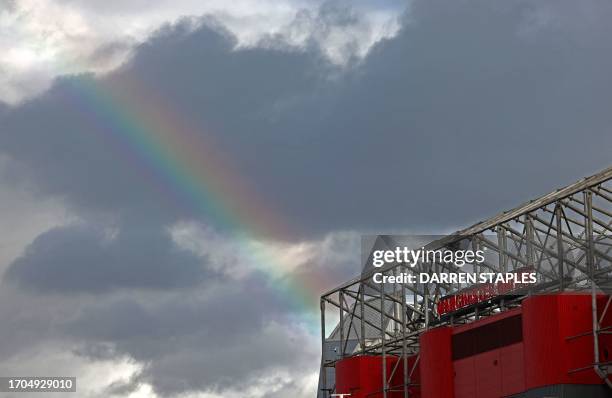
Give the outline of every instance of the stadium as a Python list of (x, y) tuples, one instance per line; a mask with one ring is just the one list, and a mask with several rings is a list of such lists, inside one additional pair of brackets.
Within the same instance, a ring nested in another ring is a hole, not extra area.
[[(450, 235), (434, 239), (423, 247), (427, 250), (486, 250), (485, 260), (467, 270), (450, 263), (387, 263), (379, 268), (365, 266), (361, 274), (321, 296), (322, 353), (318, 397), (399, 398), (557, 398), (612, 397), (612, 198), (612, 167)], [(479, 274), (536, 274), (538, 282), (529, 284), (485, 283), (449, 283), (439, 278), (426, 279), (427, 283), (407, 283), (409, 277), (396, 278), (393, 283), (376, 283), (372, 276), (391, 276), (467, 272)], [(385, 234), (371, 239), (362, 257), (371, 257), (373, 251), (392, 250), (398, 246), (398, 238)]]

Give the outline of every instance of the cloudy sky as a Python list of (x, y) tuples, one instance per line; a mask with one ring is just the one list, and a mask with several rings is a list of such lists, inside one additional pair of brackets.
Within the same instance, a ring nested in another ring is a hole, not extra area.
[(196, 0), (164, 1), (0, 0), (0, 375), (77, 375), (80, 397), (168, 397), (205, 398), (314, 397), (319, 363), (318, 295), (359, 271), (359, 244), (361, 233), (447, 233), (610, 166), (612, 142), (612, 5), (606, 0), (561, 1), (419, 0), (410, 1)]

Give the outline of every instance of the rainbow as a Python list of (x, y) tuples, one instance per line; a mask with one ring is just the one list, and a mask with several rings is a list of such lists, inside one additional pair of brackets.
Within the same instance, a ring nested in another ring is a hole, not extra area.
[(315, 321), (314, 311), (323, 281), (322, 274), (287, 278), (288, 264), (259, 241), (259, 237), (271, 237), (282, 240), (293, 235), (292, 231), (274, 211), (269, 208), (258, 193), (233, 166), (213, 138), (196, 127), (168, 102), (144, 85), (134, 80), (111, 83), (87, 77), (79, 77), (70, 85), (80, 108), (99, 123), (103, 124), (105, 134), (128, 155), (134, 167), (145, 168), (148, 178), (154, 178), (161, 195), (182, 203), (188, 200), (188, 205), (193, 212), (230, 229), (241, 246), (259, 264), (267, 282), (292, 305), (295, 310), (311, 323)]

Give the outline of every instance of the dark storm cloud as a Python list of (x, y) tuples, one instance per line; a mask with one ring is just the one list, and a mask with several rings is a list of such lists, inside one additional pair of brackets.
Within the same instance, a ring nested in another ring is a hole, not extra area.
[(110, 387), (113, 392), (129, 391), (136, 384), (148, 382), (164, 397), (173, 397), (187, 391), (223, 391), (247, 388), (256, 383), (258, 377), (268, 377), (285, 368), (297, 375), (312, 371), (318, 361), (319, 347), (315, 340), (301, 328), (298, 318), (288, 313), (288, 309), (276, 292), (262, 279), (255, 275), (242, 281), (223, 280), (205, 289), (186, 289), (174, 292), (160, 292), (129, 290), (91, 297), (66, 297), (34, 295), (27, 296), (22, 292), (9, 293), (7, 288), (0, 291), (0, 316), (3, 320), (3, 326), (0, 330), (0, 358), (5, 362), (12, 360), (20, 350), (32, 349), (36, 352), (43, 352), (44, 347), (63, 347), (88, 360), (121, 360), (127, 357), (143, 366), (143, 370), (127, 385), (117, 384)]
[[(608, 71), (612, 66), (610, 26), (605, 20), (612, 14), (606, 5), (598, 17), (573, 21), (571, 26), (553, 24), (522, 34), (536, 10), (525, 2), (434, 2), (415, 2), (407, 24), (397, 37), (377, 46), (362, 65), (331, 87), (337, 92), (300, 109), (301, 114), (326, 116), (322, 122), (292, 124), (290, 112), (277, 125), (278, 130), (291, 133), (279, 134), (279, 143), (266, 159), (287, 165), (280, 171), (270, 165), (262, 175), (268, 190), (275, 186), (284, 186), (281, 196), (287, 212), (300, 220), (317, 220), (318, 227), (385, 228), (402, 226), (415, 229), (468, 224), (609, 165), (612, 117), (606, 109), (612, 98), (612, 80)], [(300, 136), (305, 145), (291, 147), (292, 135)]]
[[(78, 210), (85, 213), (102, 211), (117, 213), (131, 221), (163, 224), (182, 218), (195, 216), (189, 210), (190, 200), (173, 191), (172, 182), (164, 179), (145, 162), (138, 150), (113, 137), (125, 135), (113, 115), (98, 115), (96, 105), (88, 102), (81, 93), (86, 84), (99, 85), (101, 91), (111, 89), (120, 97), (130, 90), (131, 84), (124, 85), (123, 81), (138, 82), (173, 103), (173, 107), (186, 115), (175, 115), (193, 123), (202, 134), (213, 132), (223, 135), (227, 131), (240, 132), (246, 139), (249, 135), (266, 136), (273, 140), (277, 131), (262, 129), (277, 108), (282, 110), (283, 101), (299, 97), (310, 91), (317, 78), (316, 60), (306, 53), (256, 49), (233, 52), (234, 38), (208, 20), (203, 27), (193, 32), (191, 22), (161, 31), (156, 39), (140, 48), (134, 60), (126, 69), (103, 81), (93, 82), (90, 76), (71, 77), (59, 80), (49, 93), (16, 109), (8, 117), (2, 118), (1, 151), (13, 157), (9, 174), (35, 179), (39, 190), (45, 193), (63, 196)], [(236, 153), (229, 152), (225, 156), (232, 158)]]
[[(275, 46), (234, 51), (232, 37), (207, 23), (198, 29), (168, 28), (140, 49), (131, 64), (99, 84), (121, 89), (121, 81), (138, 81), (159, 93), (205, 134), (212, 134), (245, 177), (262, 192), (272, 207), (306, 233), (359, 228), (394, 228), (431, 229), (469, 223), (609, 165), (612, 117), (607, 105), (612, 102), (612, 61), (610, 7), (598, 1), (568, 4), (549, 10), (528, 2), (452, 1), (416, 1), (399, 35), (376, 46), (365, 61), (346, 72), (333, 72), (313, 46), (301, 52)], [(2, 148), (27, 167), (46, 191), (64, 195), (82, 208), (134, 212), (170, 221), (184, 215), (163, 200), (155, 185), (141, 175), (151, 172), (126, 163), (103, 137), (106, 126), (78, 113), (80, 99), (72, 97), (70, 85), (83, 77), (58, 83), (50, 93), (3, 118)], [(600, 13), (586, 17), (575, 10), (598, 6)]]
[[(317, 352), (305, 352), (303, 356), (296, 356), (296, 348), (305, 344), (297, 339), (307, 338), (306, 334), (300, 333), (276, 296), (258, 278), (251, 278), (240, 283), (223, 282), (209, 295), (199, 296), (193, 292), (160, 301), (153, 305), (131, 297), (108, 301), (87, 307), (72, 321), (63, 326), (64, 333), (73, 340), (94, 348), (106, 342), (112, 342), (114, 347), (111, 355), (127, 355), (142, 363), (148, 364), (138, 381), (150, 381), (163, 396), (169, 396), (175, 392), (234, 388), (252, 383), (252, 377), (289, 365), (302, 369)], [(107, 359), (110, 353), (91, 349), (83, 354)]]
[(38, 292), (54, 291), (67, 293), (90, 292), (103, 292), (115, 288), (137, 288), (166, 289), (192, 287), (215, 274), (206, 271), (201, 259), (188, 252), (177, 248), (165, 232), (154, 229), (125, 228), (119, 231), (116, 237), (105, 237), (103, 231), (95, 227), (79, 226), (58, 227), (42, 234), (27, 247), (24, 254), (13, 262), (4, 276), (7, 280)]

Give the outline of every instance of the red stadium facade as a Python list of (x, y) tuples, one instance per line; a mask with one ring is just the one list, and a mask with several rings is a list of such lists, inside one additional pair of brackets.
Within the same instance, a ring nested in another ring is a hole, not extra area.
[[(409, 356), (408, 367), (415, 367), (409, 397), (422, 398), (486, 398), (521, 397), (530, 392), (541, 390), (544, 395), (556, 388), (561, 391), (566, 385), (573, 385), (573, 395), (562, 395), (566, 397), (611, 396), (592, 364), (593, 335), (591, 331), (591, 297), (587, 295), (544, 295), (525, 298), (522, 306), (466, 325), (438, 327), (425, 332), (420, 337), (420, 356)], [(356, 356), (339, 361), (336, 365), (336, 389), (339, 394), (349, 394), (356, 398), (382, 397), (382, 356)], [(396, 368), (387, 397), (403, 397), (401, 372), (397, 372), (399, 357), (389, 356), (385, 367), (390, 374)], [(600, 357), (608, 361), (612, 352), (612, 334), (602, 334), (599, 338)], [(602, 323), (606, 328), (612, 326), (612, 312), (602, 314), (608, 297), (598, 297), (600, 311), (599, 316), (605, 315)]]
[[(371, 282), (372, 271), (366, 269), (362, 275), (323, 295), (321, 302), (323, 353), (318, 397), (326, 398), (339, 395), (361, 398), (593, 398), (612, 397), (612, 207), (612, 168), (425, 246), (458, 248), (457, 244), (489, 248), (486, 269), (474, 268), (474, 272), (494, 271), (519, 273), (534, 269), (538, 276), (538, 283), (528, 287), (414, 285), (405, 284), (377, 285)], [(431, 264), (420, 264), (414, 269), (400, 263), (381, 269), (387, 275), (398, 275), (404, 272), (430, 272)], [(326, 319), (336, 311), (338, 323), (331, 333), (325, 333)], [(377, 237), (375, 244), (392, 248), (396, 243), (391, 237)]]
[[(595, 371), (593, 365), (593, 341), (591, 313), (591, 299), (589, 295), (562, 294), (534, 296), (525, 299), (522, 306), (469, 324), (434, 328), (420, 335), (420, 354), (408, 357), (408, 366), (414, 369), (409, 397), (422, 398), (489, 398), (538, 396), (547, 397), (611, 397), (612, 393), (604, 385), (604, 381)], [(355, 356), (338, 361), (336, 365), (336, 390), (338, 394), (349, 394), (356, 398), (382, 397), (382, 356)], [(387, 397), (403, 397), (403, 381), (399, 370), (400, 357), (386, 356), (386, 369), (389, 375), (394, 371)], [(612, 351), (612, 334), (600, 334), (599, 341), (600, 358), (609, 361)], [(598, 299), (603, 328), (612, 328), (612, 311), (602, 314), (608, 298), (602, 295)], [(546, 395), (551, 391), (560, 390), (573, 384), (572, 395)], [(534, 395), (540, 389), (543, 395)]]

